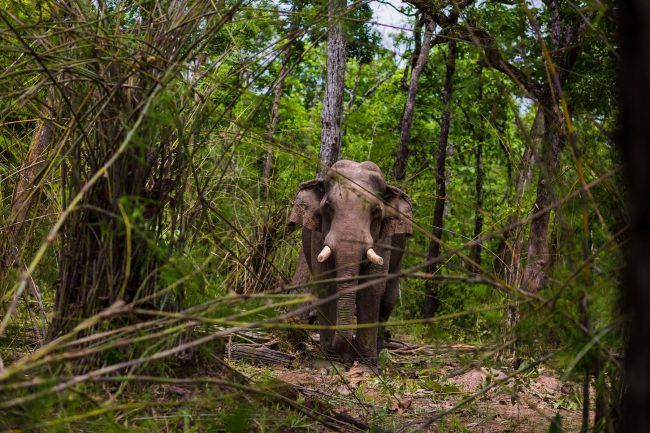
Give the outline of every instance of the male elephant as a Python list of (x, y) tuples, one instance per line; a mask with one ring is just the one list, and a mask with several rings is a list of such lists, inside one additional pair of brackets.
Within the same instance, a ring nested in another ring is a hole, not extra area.
[[(402, 191), (386, 183), (378, 166), (371, 161), (359, 162), (342, 160), (335, 163), (324, 178), (302, 183), (295, 199), (288, 224), (302, 226), (302, 245), (304, 254), (312, 276), (318, 281), (318, 294), (320, 298), (337, 298), (317, 307), (318, 322), (323, 325), (354, 325), (355, 315), (357, 324), (385, 322), (395, 306), (399, 290), (399, 278), (386, 279), (386, 275), (399, 272), (405, 244), (405, 237), (412, 234), (412, 213), (410, 200)], [(378, 348), (383, 344), (383, 330), (376, 327), (358, 327), (355, 334), (354, 329), (320, 329), (320, 346), (328, 358), (346, 362), (356, 359), (371, 366), (376, 365)], [(359, 285), (367, 286), (361, 289), (354, 289)]]

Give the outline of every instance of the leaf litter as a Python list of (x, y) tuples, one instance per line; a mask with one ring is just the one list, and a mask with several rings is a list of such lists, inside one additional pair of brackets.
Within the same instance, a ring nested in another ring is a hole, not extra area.
[[(367, 367), (356, 362), (347, 369), (340, 365), (324, 366), (313, 361), (319, 352), (313, 347), (310, 354), (299, 358), (295, 368), (254, 366), (238, 363), (236, 368), (247, 370), (254, 378), (268, 375), (294, 386), (305, 396), (318, 396), (332, 402), (345, 412), (367, 423), (394, 431), (409, 431), (436, 414), (459, 406), (448, 415), (432, 424), (427, 431), (434, 432), (444, 428), (448, 431), (515, 432), (523, 433), (548, 431), (551, 420), (559, 414), (566, 432), (579, 430), (581, 419), (581, 407), (565, 407), (557, 401), (567, 401), (579, 393), (580, 387), (577, 383), (561, 383), (556, 372), (545, 366), (540, 366), (530, 373), (507, 378), (511, 370), (507, 363), (497, 366), (493, 360), (485, 361), (486, 365), (481, 365), (478, 353), (471, 345), (459, 344), (446, 346), (444, 352), (428, 345), (426, 357), (415, 345), (389, 350), (391, 360), (379, 375)], [(474, 394), (480, 394), (472, 402), (462, 405), (461, 401)], [(482, 392), (491, 383), (497, 381), (497, 386)], [(450, 429), (451, 424), (461, 427)], [(474, 367), (463, 370), (468, 364)]]

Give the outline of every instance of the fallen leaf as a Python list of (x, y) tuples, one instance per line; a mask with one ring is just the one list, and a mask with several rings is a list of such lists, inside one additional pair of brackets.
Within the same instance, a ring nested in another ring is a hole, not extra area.
[(350, 368), (346, 374), (346, 379), (348, 383), (351, 387), (356, 387), (365, 380), (366, 372), (367, 370), (362, 366), (355, 362), (351, 368)]
[(166, 393), (174, 393), (181, 396), (185, 396), (191, 394), (190, 390), (183, 388), (178, 386), (165, 384), (160, 384), (159, 389)]
[(342, 384), (337, 387), (336, 390), (339, 395), (346, 396), (351, 394), (351, 392), (350, 387)]
[(475, 349), (475, 346), (466, 344), (453, 344), (450, 346), (454, 349), (461, 350), (471, 350)]
[(400, 399), (396, 399), (392, 400), (392, 402), (390, 410), (394, 412), (396, 412), (401, 415), (402, 414), (407, 410), (409, 409), (412, 403), (412, 399), (410, 398), (404, 398)]

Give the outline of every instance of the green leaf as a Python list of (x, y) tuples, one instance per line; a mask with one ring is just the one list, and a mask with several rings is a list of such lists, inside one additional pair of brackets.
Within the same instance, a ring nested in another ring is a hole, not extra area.
[(561, 414), (557, 413), (552, 420), (550, 425), (549, 428), (549, 433), (562, 433), (562, 419)]

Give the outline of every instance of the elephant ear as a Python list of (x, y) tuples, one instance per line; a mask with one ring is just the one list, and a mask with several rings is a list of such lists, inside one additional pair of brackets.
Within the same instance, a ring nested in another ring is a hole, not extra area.
[(383, 197), (385, 204), (385, 210), (381, 228), (380, 237), (392, 236), (401, 234), (406, 235), (412, 235), (412, 208), (410, 199), (403, 191), (393, 186), (388, 185)]
[(323, 181), (317, 179), (302, 183), (296, 196), (288, 221), (288, 225), (292, 227), (298, 225), (311, 230), (321, 232), (321, 221), (319, 209), (323, 194)]

